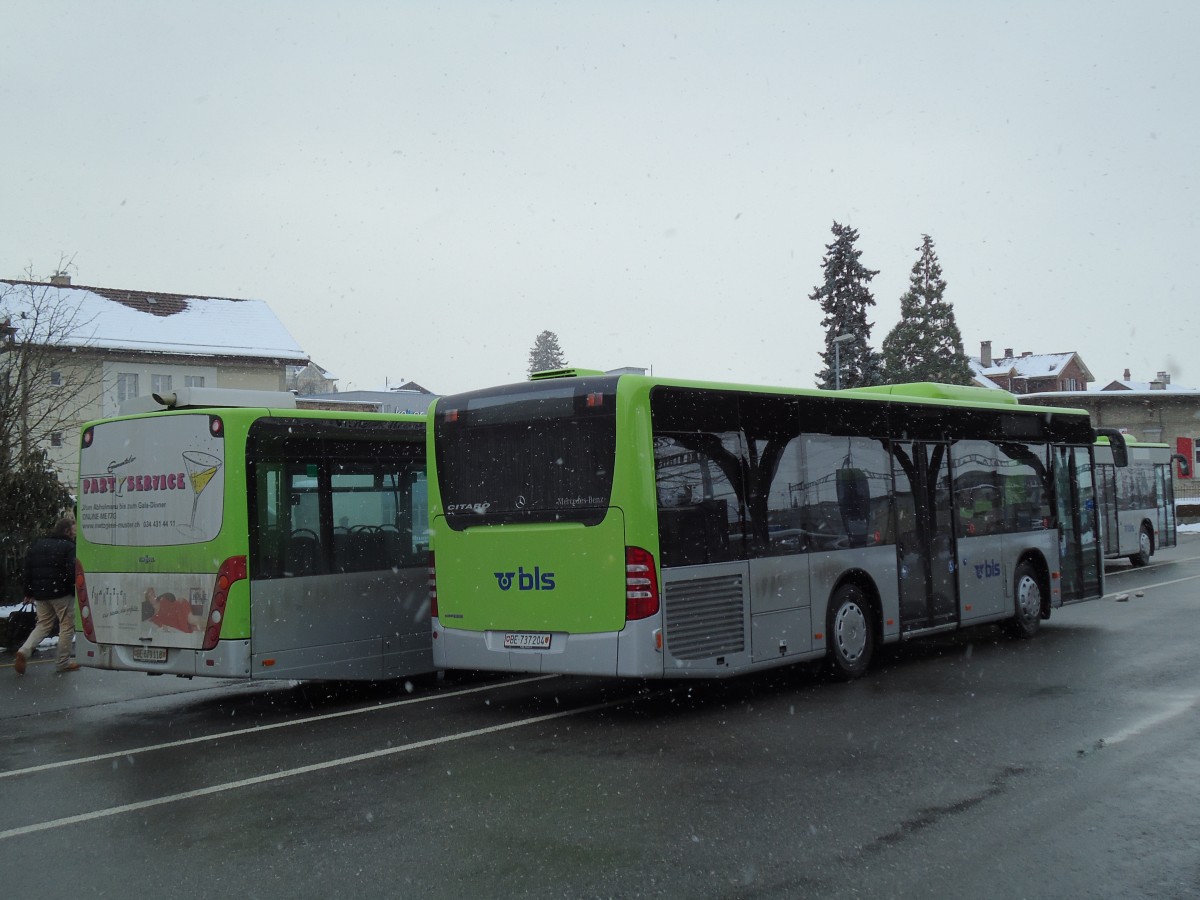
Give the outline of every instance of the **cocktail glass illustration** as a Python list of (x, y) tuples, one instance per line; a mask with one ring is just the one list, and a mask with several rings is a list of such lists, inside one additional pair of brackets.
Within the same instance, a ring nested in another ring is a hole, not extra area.
[(182, 453), (188, 479), (194, 494), (192, 511), (190, 524), (182, 527), (188, 534), (195, 534), (197, 530), (195, 521), (199, 497), (209, 483), (215, 475), (222, 464), (221, 459), (211, 454), (200, 451), (186, 451)]

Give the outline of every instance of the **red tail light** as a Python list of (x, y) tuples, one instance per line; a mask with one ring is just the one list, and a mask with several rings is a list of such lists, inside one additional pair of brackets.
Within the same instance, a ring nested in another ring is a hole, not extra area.
[(75, 562), (75, 590), (81, 616), (84, 633), (88, 640), (94, 643), (96, 642), (93, 619), (91, 613), (84, 570), (78, 558)]
[(428, 584), (431, 618), (438, 618), (438, 603), (436, 581), (435, 556), (433, 551), (429, 551), (428, 556)]
[(626, 546), (626, 621), (648, 618), (659, 612), (659, 595), (654, 557), (647, 551), (639, 547)]
[(245, 556), (235, 556), (227, 559), (222, 563), (218, 571), (206, 627), (202, 649), (209, 650), (215, 648), (219, 639), (229, 592), (234, 583), (247, 578), (247, 562)]

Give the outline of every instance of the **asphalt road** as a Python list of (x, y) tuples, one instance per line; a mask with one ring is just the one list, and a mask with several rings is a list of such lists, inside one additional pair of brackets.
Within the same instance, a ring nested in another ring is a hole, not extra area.
[(849, 685), (825, 680), (813, 666), (720, 682), (635, 683), (572, 678), (463, 675), (386, 686), (228, 684), (86, 670), (61, 677), (45, 662), (19, 680), (0, 656), (0, 893), (14, 897), (326, 897), (347, 892), (366, 897), (1200, 897), (1200, 537), (1188, 534), (1145, 569), (1110, 568), (1107, 598), (1057, 611), (1034, 640), (1013, 642), (988, 627), (888, 650), (868, 676)]

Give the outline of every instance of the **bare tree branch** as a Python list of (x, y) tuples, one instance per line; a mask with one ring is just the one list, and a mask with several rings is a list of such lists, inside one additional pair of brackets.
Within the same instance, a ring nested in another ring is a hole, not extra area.
[[(60, 434), (76, 426), (84, 409), (94, 401), (101, 386), (84, 378), (76, 362), (78, 352), (89, 345), (89, 321), (82, 314), (80, 304), (63, 293), (58, 286), (37, 281), (31, 267), (22, 281), (0, 281), (0, 466), (14, 467), (43, 458), (43, 451), (56, 433)], [(64, 257), (55, 272), (61, 275), (74, 264)]]

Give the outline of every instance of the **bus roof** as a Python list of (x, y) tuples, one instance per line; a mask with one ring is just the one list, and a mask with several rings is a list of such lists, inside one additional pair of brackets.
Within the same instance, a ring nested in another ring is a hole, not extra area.
[(161, 411), (165, 409), (186, 409), (228, 407), (261, 407), (277, 409), (296, 409), (296, 396), (290, 392), (283, 391), (249, 390), (201, 387), (183, 387), (171, 392), (133, 398), (122, 403), (119, 410), (120, 415), (126, 415)]
[[(846, 389), (834, 391), (817, 388), (796, 388), (683, 379), (631, 373), (612, 374), (590, 369), (565, 368), (532, 374), (526, 383), (577, 377), (601, 379), (607, 378), (649, 386), (662, 386), (820, 397), (836, 397), (886, 403), (913, 403), (921, 405), (1001, 410), (1021, 415), (1032, 414), (1089, 417), (1085, 409), (1063, 407), (1045, 407), (1019, 403), (1014, 395), (1004, 390), (930, 382), (917, 382)], [(480, 389), (485, 391), (515, 388), (514, 385), (493, 385)]]
[[(1132, 437), (1126, 436), (1125, 441), (1127, 448), (1134, 448), (1170, 449), (1170, 445), (1165, 443), (1142, 441)], [(1099, 445), (1109, 445), (1110, 439), (1106, 436), (1098, 436), (1096, 442)]]

